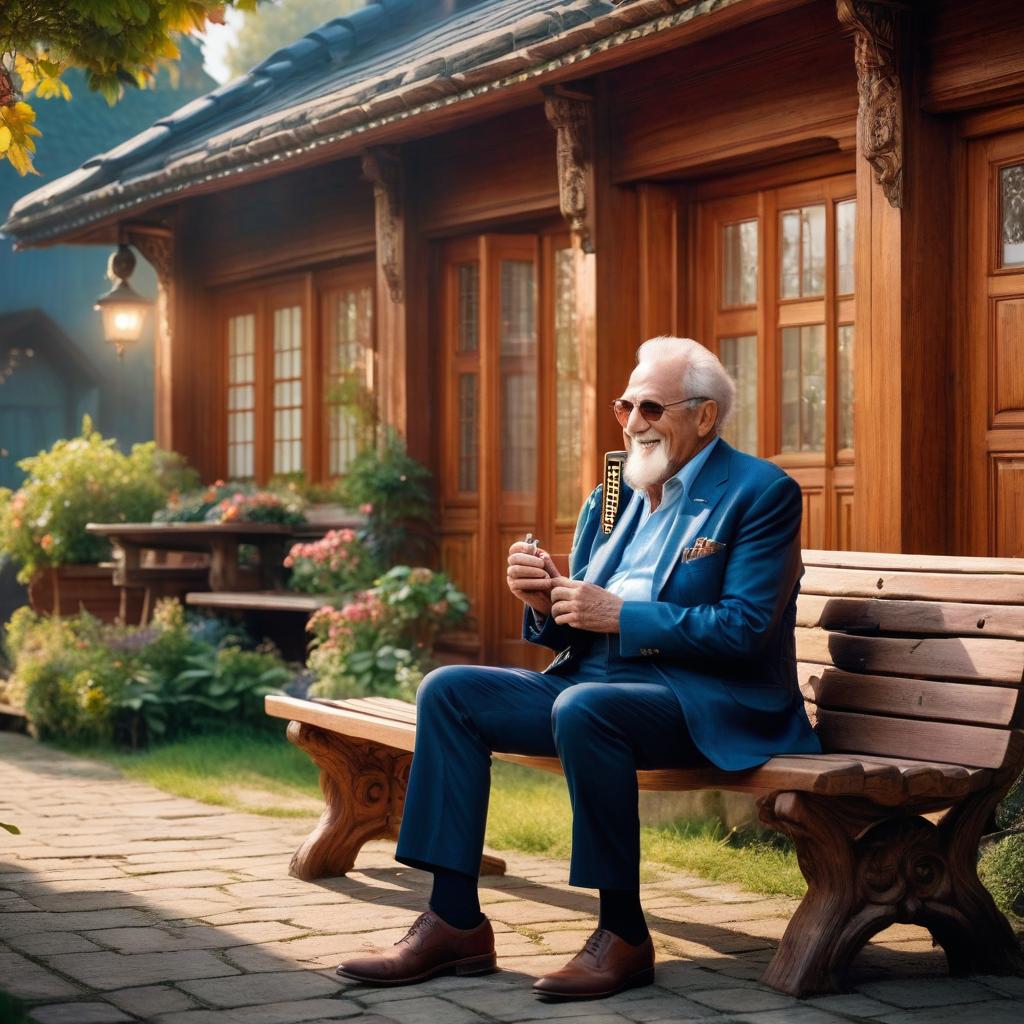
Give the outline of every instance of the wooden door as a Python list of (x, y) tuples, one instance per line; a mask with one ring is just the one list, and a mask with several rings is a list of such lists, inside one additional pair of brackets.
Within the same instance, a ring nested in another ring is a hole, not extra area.
[(472, 634), (462, 638), (463, 653), (489, 662), (537, 667), (546, 656), (521, 640), (522, 605), (509, 593), (505, 581), (507, 547), (532, 532), (552, 551), (568, 551), (580, 503), (595, 481), (592, 290), (592, 259), (573, 247), (562, 233), (531, 235), (484, 235), (448, 243), (442, 252), (442, 338), (444, 358), (441, 443), (441, 563), (471, 599), (476, 623)]
[(724, 431), (725, 439), (740, 449), (777, 462), (800, 483), (804, 498), (803, 545), (816, 548), (850, 549), (854, 476), (853, 433), (854, 252), (855, 180), (851, 174), (702, 203), (698, 214), (698, 318), (706, 343), (715, 350), (737, 383), (736, 411)]
[(956, 516), (961, 549), (966, 554), (1024, 557), (1024, 310), (1024, 131), (983, 139), (973, 145), (970, 156), (967, 238), (968, 314), (961, 352), (962, 378), (953, 392), (954, 404), (950, 414), (956, 415), (956, 402), (966, 402), (956, 505)]

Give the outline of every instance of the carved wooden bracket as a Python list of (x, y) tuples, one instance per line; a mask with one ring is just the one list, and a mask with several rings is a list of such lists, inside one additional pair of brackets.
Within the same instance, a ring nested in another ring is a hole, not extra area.
[(545, 115), (556, 132), (556, 149), (561, 211), (585, 253), (595, 252), (593, 222), (594, 200), (592, 99), (582, 94), (567, 95), (552, 93), (545, 98)]
[(129, 224), (124, 227), (124, 236), (127, 242), (135, 247), (152, 266), (157, 274), (159, 289), (156, 306), (157, 330), (161, 337), (170, 340), (172, 336), (171, 314), (173, 289), (174, 261), (174, 234), (169, 228), (155, 224)]
[(399, 153), (396, 147), (372, 147), (362, 157), (363, 176), (373, 184), (375, 200), (376, 240), (378, 262), (383, 271), (392, 301), (399, 304), (403, 298), (402, 228), (402, 171)]
[(853, 33), (859, 93), (858, 134), (862, 154), (874, 170), (875, 178), (892, 207), (903, 207), (903, 117), (899, 38), (899, 18), (906, 5), (888, 0), (837, 0), (837, 13), (840, 23)]

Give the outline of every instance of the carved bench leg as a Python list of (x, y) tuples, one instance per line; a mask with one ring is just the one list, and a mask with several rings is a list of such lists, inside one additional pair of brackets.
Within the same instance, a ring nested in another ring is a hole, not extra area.
[[(294, 854), (290, 866), (290, 875), (307, 881), (344, 875), (351, 869), (360, 850), (366, 842), (380, 838), (397, 838), (403, 810), (412, 757), (410, 753), (348, 737), (293, 720), (287, 727), (288, 740), (307, 753), (320, 770), (320, 782), (325, 801), (325, 808), (316, 827)], [(505, 874), (505, 860), (484, 854), (481, 864), (481, 875)]]
[(309, 755), (320, 770), (320, 782), (326, 805), (318, 824), (292, 857), (290, 874), (306, 881), (346, 874), (352, 867), (359, 851), (366, 842), (393, 834), (400, 820), (412, 754), (356, 740), (294, 720), (288, 724), (287, 738)]
[(976, 969), (991, 973), (1018, 971), (1023, 961), (1012, 930), (976, 877), (975, 863), (981, 827), (1000, 795), (991, 792), (962, 802), (937, 826), (919, 815), (884, 809), (864, 801), (820, 797), (796, 792), (774, 793), (758, 801), (763, 823), (792, 837), (808, 889), (761, 981), (779, 990), (800, 997), (842, 991), (846, 969), (864, 944), (874, 935), (895, 922), (923, 925), (944, 949), (953, 973), (966, 973)]

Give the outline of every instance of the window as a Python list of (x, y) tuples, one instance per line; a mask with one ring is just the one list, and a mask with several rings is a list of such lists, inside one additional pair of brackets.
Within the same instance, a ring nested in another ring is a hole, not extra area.
[(303, 474), (312, 481), (341, 474), (360, 444), (360, 425), (348, 393), (339, 396), (337, 386), (341, 380), (357, 379), (372, 403), (373, 325), (373, 268), (366, 267), (302, 275), (272, 285), (227, 291), (218, 298), (220, 334), (224, 355), (223, 475), (228, 478), (265, 483), (271, 476)]
[(710, 199), (700, 206), (698, 236), (701, 272), (698, 301), (708, 299), (699, 312), (705, 335), (736, 383), (736, 406), (722, 433), (727, 442), (744, 451), (774, 460), (798, 480), (804, 492), (804, 544), (819, 547), (845, 547), (853, 498), (855, 325), (854, 321), (856, 201), (852, 174), (734, 197)]

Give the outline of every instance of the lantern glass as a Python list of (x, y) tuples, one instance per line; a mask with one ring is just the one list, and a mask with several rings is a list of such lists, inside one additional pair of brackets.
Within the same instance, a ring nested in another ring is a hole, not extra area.
[(140, 296), (126, 282), (122, 282), (97, 301), (94, 308), (100, 312), (106, 340), (118, 346), (119, 350), (125, 345), (138, 342), (147, 313), (152, 303)]

